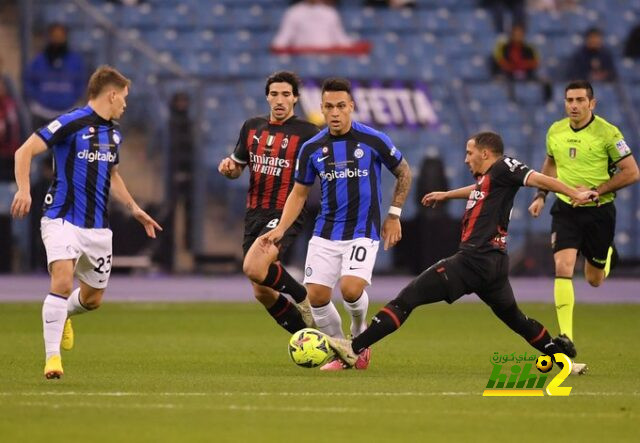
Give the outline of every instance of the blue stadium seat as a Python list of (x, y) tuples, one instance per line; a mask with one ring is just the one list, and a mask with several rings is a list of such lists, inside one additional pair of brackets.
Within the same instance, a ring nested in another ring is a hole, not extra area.
[(479, 9), (464, 10), (460, 11), (455, 14), (455, 21), (456, 19), (458, 29), (462, 31), (471, 33), (477, 36), (486, 35), (494, 36), (493, 23), (489, 14), (485, 9)]
[(379, 11), (375, 8), (369, 8), (371, 7), (363, 8), (359, 6), (355, 8), (341, 9), (341, 17), (344, 27), (349, 31), (363, 31), (370, 30), (372, 31), (379, 30), (381, 25), (381, 21), (379, 18)]
[(514, 97), (517, 103), (529, 106), (535, 106), (544, 104), (543, 89), (541, 82), (529, 81), (527, 82), (514, 82), (513, 86), (514, 88)]
[(420, 29), (438, 34), (446, 35), (450, 35), (456, 32), (457, 30), (453, 22), (450, 11), (444, 8), (441, 8), (436, 10), (418, 9), (417, 13), (418, 15), (418, 25)]
[(415, 33), (418, 29), (418, 22), (417, 15), (411, 8), (403, 8), (401, 9), (387, 9), (383, 10), (378, 13), (378, 18), (380, 22), (381, 29), (405, 33)]

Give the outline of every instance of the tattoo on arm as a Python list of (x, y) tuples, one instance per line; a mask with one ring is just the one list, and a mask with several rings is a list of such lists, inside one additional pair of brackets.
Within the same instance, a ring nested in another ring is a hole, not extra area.
[(392, 172), (397, 178), (391, 205), (398, 207), (402, 207), (408, 195), (412, 179), (410, 166), (404, 158), (397, 167)]

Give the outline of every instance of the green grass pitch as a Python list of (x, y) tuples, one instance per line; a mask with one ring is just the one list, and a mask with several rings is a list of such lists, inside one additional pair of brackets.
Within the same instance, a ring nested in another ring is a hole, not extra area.
[[(296, 367), (286, 354), (288, 335), (276, 325), (256, 303), (121, 304), (107, 303), (99, 311), (74, 318), (76, 348), (63, 354), (65, 374), (61, 380), (46, 381), (43, 376), (43, 351), (39, 304), (0, 304), (0, 442), (158, 442), (329, 441), (333, 442), (410, 441), (636, 441), (640, 419), (640, 353), (638, 349), (640, 305), (577, 305), (575, 322), (579, 359), (590, 365), (589, 375), (568, 378), (562, 386), (573, 386), (570, 397), (504, 398), (481, 397), (491, 371), (490, 357), (495, 353), (532, 352), (532, 348), (501, 324), (483, 304), (434, 305), (418, 308), (401, 330), (374, 346), (369, 370), (332, 373)], [(525, 304), (523, 310), (556, 331), (555, 316), (552, 304)], [(370, 315), (380, 307), (371, 306)]]

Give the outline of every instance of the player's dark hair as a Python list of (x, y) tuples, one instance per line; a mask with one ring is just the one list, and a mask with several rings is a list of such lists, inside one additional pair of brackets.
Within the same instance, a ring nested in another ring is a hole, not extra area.
[(89, 99), (95, 98), (108, 86), (115, 86), (122, 89), (131, 85), (131, 81), (130, 80), (113, 67), (106, 65), (102, 65), (92, 74), (89, 80), (87, 91)]
[(269, 95), (269, 91), (271, 83), (289, 83), (292, 88), (292, 92), (295, 97), (299, 97), (299, 90), (300, 80), (296, 74), (290, 71), (279, 71), (274, 73), (270, 76), (267, 79), (265, 87), (265, 95)]
[(490, 149), (494, 154), (503, 155), (504, 151), (504, 146), (503, 141), (500, 135), (494, 132), (487, 131), (478, 133), (471, 137), (475, 141), (477, 149), (478, 148), (482, 147)]
[(327, 91), (343, 91), (347, 92), (352, 97), (351, 88), (351, 84), (348, 79), (337, 77), (331, 77), (326, 79), (323, 83), (322, 88), (322, 94)]
[(590, 101), (594, 96), (594, 92), (592, 86), (589, 81), (583, 80), (576, 80), (569, 83), (565, 88), (565, 98), (567, 91), (574, 89), (586, 89), (587, 95)]

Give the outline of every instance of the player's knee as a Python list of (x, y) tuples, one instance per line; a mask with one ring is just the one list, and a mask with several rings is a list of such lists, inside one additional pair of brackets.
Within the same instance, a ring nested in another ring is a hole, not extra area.
[(267, 271), (264, 269), (257, 263), (253, 260), (249, 259), (245, 259), (243, 263), (243, 273), (251, 280), (255, 282), (260, 283), (266, 278)]
[(83, 300), (82, 306), (89, 310), (93, 310), (98, 309), (101, 305), (101, 299), (93, 299), (89, 298), (88, 300), (84, 301)]
[(344, 299), (348, 302), (353, 302), (359, 299), (362, 295), (364, 288), (360, 285), (355, 285), (345, 285), (341, 286), (341, 291)]
[(70, 295), (73, 289), (73, 280), (63, 279), (53, 279), (51, 286), (51, 292), (59, 295), (68, 296)]
[(556, 277), (562, 277), (569, 278), (573, 277), (575, 262), (567, 260), (560, 259), (556, 259), (555, 264), (555, 269)]
[(599, 287), (602, 283), (604, 279), (604, 275), (601, 276), (597, 275), (587, 275), (586, 278), (588, 283), (593, 287)]

